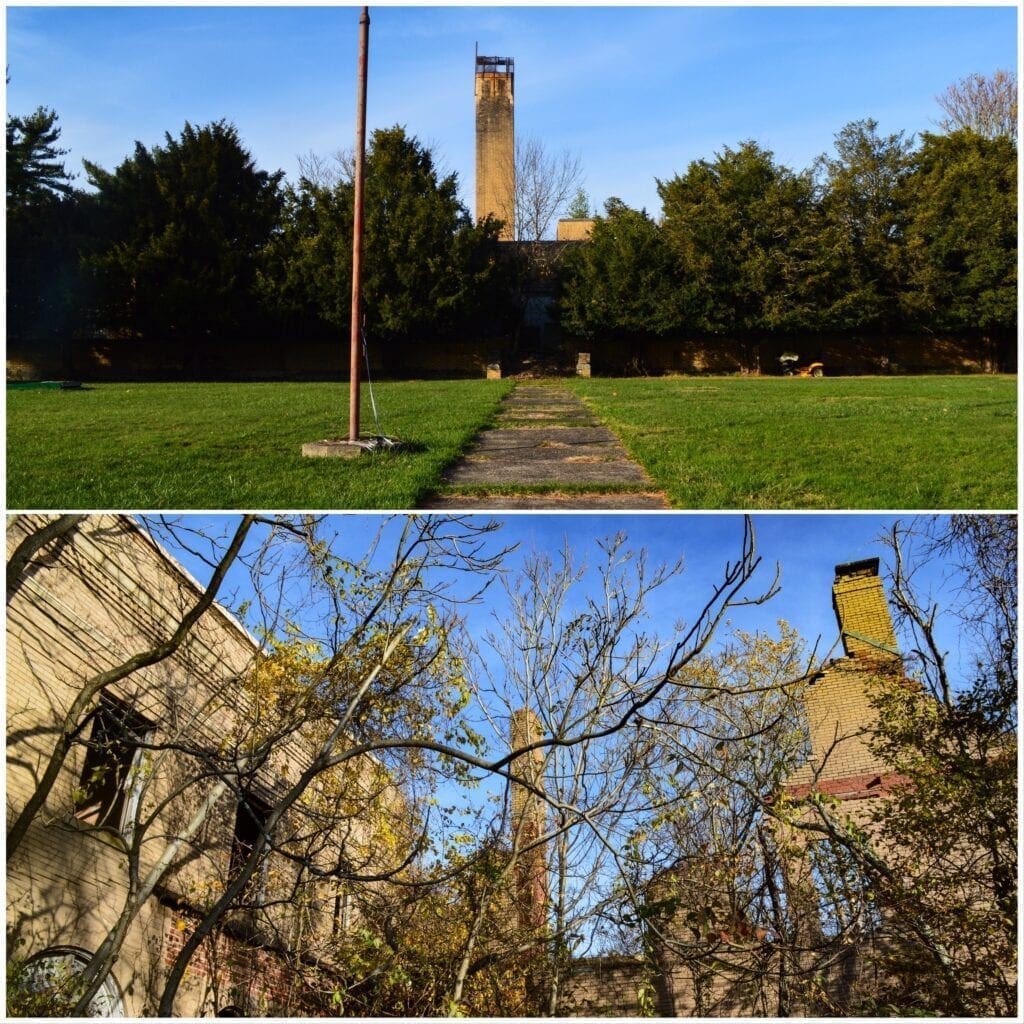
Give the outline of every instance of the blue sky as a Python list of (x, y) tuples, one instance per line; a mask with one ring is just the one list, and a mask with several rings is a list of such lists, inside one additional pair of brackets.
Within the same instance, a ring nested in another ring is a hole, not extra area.
[[(685, 571), (651, 600), (649, 621), (640, 624), (646, 633), (670, 642), (672, 628), (681, 618), (691, 623), (721, 578), (724, 564), (738, 558), (744, 517), (730, 514), (551, 514), (525, 513), (472, 517), (478, 520), (494, 519), (502, 525), (492, 539), (492, 549), (517, 543), (520, 547), (504, 561), (513, 572), (533, 552), (556, 554), (568, 540), (575, 565), (584, 560), (591, 568), (601, 562), (596, 542), (622, 531), (631, 547), (646, 549), (651, 565), (685, 559)], [(779, 595), (763, 605), (735, 608), (711, 649), (734, 629), (778, 635), (777, 620), (786, 619), (821, 658), (842, 656), (830, 594), (837, 564), (877, 556), (886, 559), (881, 539), (896, 517), (880, 514), (761, 514), (753, 516), (758, 551), (764, 562), (746, 595), (752, 596), (771, 583), (777, 562), (781, 571)], [(388, 517), (363, 513), (332, 515), (324, 533), (337, 535), (336, 551), (356, 561)], [(471, 635), (477, 639), (507, 616), (502, 590), (493, 585), (479, 605), (462, 608)], [(484, 797), (501, 791), (495, 779), (468, 793), (457, 786), (441, 787), (445, 802), (483, 807)], [(932, 589), (930, 597), (946, 608), (957, 581), (945, 578), (942, 568), (934, 565), (918, 581)], [(191, 525), (216, 532), (232, 529), (238, 517), (186, 516)], [(250, 596), (245, 572), (230, 574), (224, 588), (237, 602)], [(937, 636), (956, 663), (956, 631), (940, 618)], [(474, 709), (470, 713), (489, 742), (491, 754), (500, 751), (505, 737), (493, 735)], [(170, 548), (199, 579), (205, 581), (210, 571), (179, 549)], [(496, 687), (501, 690), (501, 666), (494, 656), (482, 651)], [(577, 602), (568, 604), (570, 616), (581, 610), (589, 584), (586, 577), (576, 592)], [(460, 580), (463, 591), (479, 586), (479, 579)], [(401, 522), (394, 518), (386, 528), (394, 530)]]
[[(463, 200), (473, 209), (473, 51), (516, 59), (516, 132), (539, 138), (552, 153), (568, 149), (582, 158), (587, 192), (596, 204), (613, 195), (656, 214), (660, 209), (654, 182), (684, 171), (689, 162), (751, 137), (774, 151), (778, 160), (798, 170), (831, 147), (834, 134), (848, 121), (873, 116), (883, 132), (930, 130), (940, 115), (934, 96), (971, 72), (1017, 67), (1016, 6), (714, 7), (371, 7), (368, 125), (372, 128), (401, 124), (435, 149), (444, 168), (458, 172)], [(353, 139), (358, 7), (6, 7), (8, 112), (25, 113), (42, 104), (58, 111), (70, 169), (80, 170), (83, 156), (111, 169), (131, 152), (135, 141), (159, 145), (165, 132), (222, 118), (234, 122), (260, 167), (296, 176), (296, 155), (350, 147)]]
[[(600, 557), (595, 543), (622, 531), (632, 549), (646, 548), (650, 564), (672, 563), (682, 554), (686, 571), (652, 603), (651, 627), (665, 636), (680, 617), (692, 620), (720, 578), (725, 562), (738, 556), (744, 517), (730, 514), (529, 514), (482, 516), (478, 520), (493, 518), (502, 525), (494, 539), (494, 546), (519, 545), (505, 564), (514, 570), (531, 551), (557, 553), (568, 539), (575, 560), (595, 565)], [(835, 564), (877, 556), (886, 557), (880, 539), (897, 517), (879, 514), (816, 513), (812, 514), (761, 514), (753, 516), (758, 551), (764, 562), (748, 594), (754, 594), (757, 584), (769, 585), (777, 563), (781, 570), (781, 592), (767, 604), (734, 610), (731, 627), (774, 632), (779, 618), (790, 622), (811, 645), (819, 641), (819, 655), (828, 653), (839, 637), (830, 601)], [(330, 525), (345, 556), (360, 559), (385, 517), (373, 514), (345, 514), (332, 517)], [(502, 614), (501, 593), (495, 588), (467, 618), (474, 633), (492, 625), (493, 616)], [(248, 597), (242, 572), (228, 578), (224, 593), (242, 601)], [(223, 528), (236, 517), (187, 516), (192, 525)], [(199, 580), (205, 580), (209, 572), (187, 554), (171, 549)], [(941, 579), (932, 572), (927, 578), (942, 602)]]

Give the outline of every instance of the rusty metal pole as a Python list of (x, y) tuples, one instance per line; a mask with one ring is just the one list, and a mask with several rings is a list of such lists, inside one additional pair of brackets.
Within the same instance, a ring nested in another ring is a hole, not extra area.
[(360, 30), (356, 116), (356, 131), (354, 181), (354, 204), (350, 349), (350, 384), (349, 443), (358, 443), (360, 430), (359, 363), (360, 340), (363, 234), (363, 194), (366, 120), (366, 99), (369, 26), (370, 22), (368, 7), (363, 7), (359, 22)]

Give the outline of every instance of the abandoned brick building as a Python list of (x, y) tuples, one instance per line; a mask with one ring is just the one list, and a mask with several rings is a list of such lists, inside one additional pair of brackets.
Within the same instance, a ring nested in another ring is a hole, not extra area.
[[(257, 657), (257, 643), (231, 614), (215, 604), (173, 655), (108, 686), (69, 749), (50, 794), (6, 866), (8, 958), (26, 963), (28, 986), (79, 972), (115, 926), (129, 896), (129, 866), (136, 854), (135, 877), (143, 881), (170, 855), (165, 870), (130, 922), (111, 974), (90, 1004), (94, 1015), (139, 1016), (153, 1014), (166, 971), (210, 901), (234, 877), (261, 835), (261, 822), (289, 777), (309, 763), (310, 751), (300, 740), (286, 738), (260, 766), (233, 761), (240, 770), (232, 777), (214, 765), (218, 755), (237, 759), (255, 734), (243, 681)], [(201, 593), (196, 582), (127, 516), (88, 516), (70, 538), (45, 547), (33, 557), (15, 591), (7, 591), (7, 817), (9, 829), (39, 782), (65, 715), (87, 680), (167, 638)], [(184, 1015), (260, 1015), (270, 1008), (293, 1017), (322, 1012), (325, 997), (287, 965), (298, 949), (316, 951), (353, 927), (354, 908), (343, 885), (326, 874), (299, 882), (296, 865), (275, 853), (267, 854), (245, 890), (244, 902), (202, 946), (189, 967), (176, 1004)], [(373, 846), (373, 832), (355, 819), (319, 840), (312, 857), (330, 858), (332, 846), (350, 854)], [(48, 518), (23, 514), (8, 522), (8, 555)], [(365, 761), (344, 782), (378, 787)]]
[[(803, 707), (809, 742), (809, 760), (790, 776), (785, 796), (797, 804), (815, 792), (838, 800), (840, 816), (869, 828), (872, 801), (889, 792), (898, 778), (873, 752), (869, 744), (876, 713), (869, 696), (881, 673), (896, 672), (902, 678), (902, 664), (876, 558), (837, 566), (832, 597), (844, 653), (805, 680)], [(737, 934), (727, 935), (713, 956), (680, 956), (678, 948), (692, 944), (685, 912), (707, 900), (703, 875), (717, 865), (692, 861), (653, 880), (647, 897), (655, 901), (671, 893), (679, 905), (652, 940), (655, 969), (638, 957), (599, 957), (576, 963), (563, 998), (563, 1013), (629, 1017), (638, 1015), (638, 994), (646, 986), (652, 990), (651, 1003), (659, 1016), (776, 1016), (777, 1008), (763, 1002), (759, 988), (749, 983), (755, 958), (772, 955), (769, 947), (740, 920), (729, 925)], [(836, 1008), (855, 999), (857, 984), (875, 969), (872, 948), (852, 946), (832, 964), (822, 981), (829, 1006)], [(799, 873), (807, 870), (807, 858), (793, 858), (796, 866), (788, 879), (789, 899), (813, 904), (808, 918), (813, 921), (819, 913), (811, 881)], [(809, 962), (826, 922), (811, 927), (806, 938)], [(791, 1005), (790, 1012), (799, 1016), (823, 1013), (822, 1005)]]

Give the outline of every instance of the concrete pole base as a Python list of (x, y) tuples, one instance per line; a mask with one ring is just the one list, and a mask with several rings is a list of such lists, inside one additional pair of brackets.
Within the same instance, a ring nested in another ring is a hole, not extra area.
[(346, 439), (325, 439), (325, 440), (303, 443), (300, 453), (305, 457), (335, 458), (354, 459), (370, 449), (367, 443), (361, 440), (353, 441)]
[(380, 435), (363, 435), (356, 442), (345, 438), (327, 439), (303, 444), (301, 451), (303, 456), (314, 457), (354, 458), (364, 452), (399, 451), (408, 447), (398, 439)]

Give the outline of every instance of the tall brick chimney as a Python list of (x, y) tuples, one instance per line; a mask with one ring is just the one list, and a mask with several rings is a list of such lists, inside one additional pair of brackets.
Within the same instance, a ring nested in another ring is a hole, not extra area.
[(844, 800), (882, 794), (892, 776), (889, 767), (871, 750), (871, 736), (878, 716), (872, 701), (872, 690), (880, 677), (895, 672), (902, 678), (902, 663), (876, 557), (835, 566), (832, 600), (846, 656), (828, 663), (817, 674), (803, 696), (811, 748), (809, 762), (793, 773), (786, 788), (793, 796), (804, 796), (813, 785)]
[(476, 140), (476, 221), (491, 215), (505, 223), (499, 238), (512, 241), (515, 237), (514, 107), (514, 60), (506, 57), (487, 57), (476, 54), (475, 70)]
[(899, 655), (894, 629), (879, 570), (879, 558), (871, 558), (836, 566), (832, 595), (833, 603), (845, 652), (848, 657), (878, 657), (886, 655)]
[[(515, 900), (519, 926), (523, 928), (540, 928), (545, 924), (548, 898), (548, 882), (545, 849), (543, 845), (523, 849), (546, 832), (546, 807), (542, 797), (513, 781), (511, 789), (511, 803), (512, 833), (522, 851), (516, 871), (516, 887)], [(510, 749), (515, 750), (541, 739), (544, 733), (538, 717), (529, 709), (524, 708), (512, 713), (510, 727)], [(545, 752), (542, 748), (523, 754), (512, 761), (511, 768), (514, 774), (536, 788), (543, 789)]]

